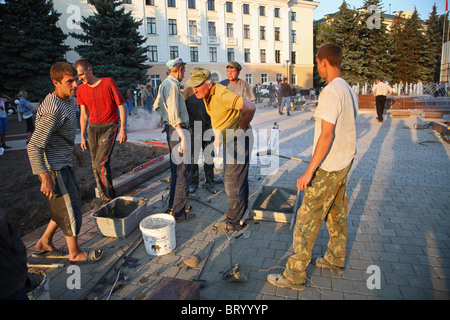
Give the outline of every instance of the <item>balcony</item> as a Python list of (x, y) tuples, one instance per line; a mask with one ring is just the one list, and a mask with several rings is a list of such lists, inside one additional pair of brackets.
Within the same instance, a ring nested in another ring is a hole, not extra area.
[(215, 36), (209, 36), (208, 39), (208, 44), (215, 45), (219, 45), (220, 43), (220, 38)]
[(226, 44), (232, 46), (237, 46), (238, 43), (237, 38), (229, 37), (227, 37), (226, 40)]
[(200, 44), (201, 42), (201, 38), (198, 36), (190, 35), (189, 38), (189, 43), (192, 44)]

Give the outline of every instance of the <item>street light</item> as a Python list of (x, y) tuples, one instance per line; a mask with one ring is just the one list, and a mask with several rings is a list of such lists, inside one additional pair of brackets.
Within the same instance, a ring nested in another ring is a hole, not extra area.
[(285, 63), (283, 63), (283, 69), (286, 65), (286, 76), (288, 80), (288, 84), (289, 82), (289, 60), (285, 60)]

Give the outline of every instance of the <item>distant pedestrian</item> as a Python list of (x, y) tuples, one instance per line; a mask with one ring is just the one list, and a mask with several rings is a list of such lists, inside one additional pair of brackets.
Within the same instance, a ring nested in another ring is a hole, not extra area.
[[(82, 59), (75, 62), (74, 66), (77, 70), (79, 79), (82, 82), (77, 89), (77, 103), (80, 107), (81, 146), (82, 150), (90, 150), (93, 171), (100, 199), (105, 203), (109, 202), (116, 197), (116, 192), (113, 185), (110, 164), (110, 160), (117, 136), (120, 144), (126, 142), (127, 138), (126, 128), (127, 118), (125, 101), (114, 80), (108, 77), (102, 78), (98, 78), (94, 76), (91, 64), (87, 61)], [(86, 141), (86, 131), (88, 139)]]
[(145, 89), (146, 90), (142, 90), (141, 95), (141, 102), (143, 107), (146, 112), (145, 115), (146, 117), (152, 113), (153, 109), (153, 105), (155, 100), (153, 96), (152, 89), (151, 85), (147, 85)]
[(281, 106), (282, 104), (282, 92), (281, 88), (282, 80), (278, 80), (276, 85), (275, 86), (275, 91), (277, 99), (278, 107), (278, 111), (279, 115), (283, 115)]
[(9, 102), (13, 100), (8, 96), (4, 94), (1, 94), (0, 99), (0, 135), (1, 143), (0, 148), (1, 146), (4, 150), (12, 148), (11, 147), (6, 145), (6, 133), (8, 122), (6, 107), (6, 102)]
[(35, 127), (34, 128), (33, 116), (32, 107), (30, 103), (28, 102), (27, 98), (28, 96), (27, 91), (23, 90), (18, 93), (19, 101), (19, 112), (23, 112), (23, 119), (25, 119), (27, 128), (26, 130), (27, 134), (27, 143), (28, 143), (34, 131)]
[(132, 88), (131, 84), (127, 90), (126, 94), (127, 98), (126, 102), (127, 106), (128, 115), (132, 115), (133, 107), (133, 103), (134, 97), (133, 86)]
[(312, 158), (305, 172), (297, 181), (297, 190), (304, 190), (302, 205), (298, 212), (293, 234), (293, 244), (294, 254), (289, 257), (283, 274), (268, 274), (267, 281), (271, 284), (278, 287), (300, 290), (305, 290), (305, 283), (306, 269), (311, 260), (313, 247), (324, 220), (330, 236), (325, 255), (314, 261), (317, 267), (326, 268), (337, 274), (343, 274), (345, 263), (347, 235), (347, 199), (346, 190), (347, 176), (352, 164), (356, 148), (356, 137), (355, 120), (359, 104), (357, 95), (341, 76), (340, 64), (343, 56), (341, 48), (334, 44), (330, 44), (319, 48), (316, 59), (319, 75), (329, 84), (322, 90), (314, 116), (316, 123)]
[(378, 122), (382, 123), (383, 121), (383, 115), (386, 102), (386, 97), (390, 96), (392, 94), (393, 90), (390, 86), (382, 82), (383, 81), (379, 78), (376, 79), (376, 84), (373, 89), (372, 92), (376, 99), (376, 106), (377, 118)]
[(292, 89), (290, 85), (288, 83), (288, 79), (284, 77), (283, 82), (281, 85), (281, 90), (282, 100), (280, 108), (281, 108), (282, 111), (284, 107), (286, 104), (286, 108), (287, 116), (290, 116), (291, 98), (292, 93)]

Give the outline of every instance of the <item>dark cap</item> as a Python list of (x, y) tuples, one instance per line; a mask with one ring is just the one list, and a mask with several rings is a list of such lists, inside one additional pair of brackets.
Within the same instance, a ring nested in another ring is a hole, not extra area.
[(238, 62), (234, 61), (231, 61), (227, 66), (227, 68), (232, 67), (230, 68), (235, 68), (239, 71), (243, 69), (242, 68), (241, 66)]

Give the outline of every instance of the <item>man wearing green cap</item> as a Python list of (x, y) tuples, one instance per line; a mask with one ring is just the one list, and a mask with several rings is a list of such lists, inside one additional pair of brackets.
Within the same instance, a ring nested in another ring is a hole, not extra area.
[(253, 102), (256, 99), (250, 86), (247, 82), (239, 78), (240, 72), (242, 69), (241, 65), (235, 61), (231, 61), (227, 66), (227, 79), (223, 80), (219, 83), (225, 86), (230, 90), (236, 94), (244, 98)]
[(166, 131), (168, 134), (168, 140), (170, 152), (171, 170), (171, 184), (169, 198), (169, 209), (176, 220), (185, 220), (193, 218), (194, 214), (188, 212), (190, 207), (186, 207), (187, 197), (187, 193), (190, 183), (192, 171), (188, 141), (190, 141), (187, 130), (189, 126), (189, 117), (182, 91), (180, 90), (181, 82), (184, 77), (185, 69), (185, 64), (181, 58), (177, 58), (166, 62), (166, 68), (168, 69), (169, 75), (162, 83), (159, 88), (157, 97), (154, 104), (154, 110), (160, 114), (166, 126)]
[(192, 88), (197, 98), (204, 100), (207, 112), (210, 116), (212, 125), (216, 138), (215, 146), (218, 146), (219, 139), (224, 143), (224, 158), (225, 162), (224, 171), (224, 184), (229, 204), (229, 208), (226, 214), (226, 221), (216, 224), (215, 227), (220, 230), (226, 231), (233, 230), (240, 230), (244, 227), (240, 223), (241, 219), (248, 208), (248, 172), (253, 139), (253, 135), (250, 129), (250, 123), (253, 118), (256, 108), (252, 102), (237, 95), (222, 85), (214, 83), (211, 79), (209, 70), (204, 68), (196, 68), (191, 71), (190, 79), (185, 83)]

